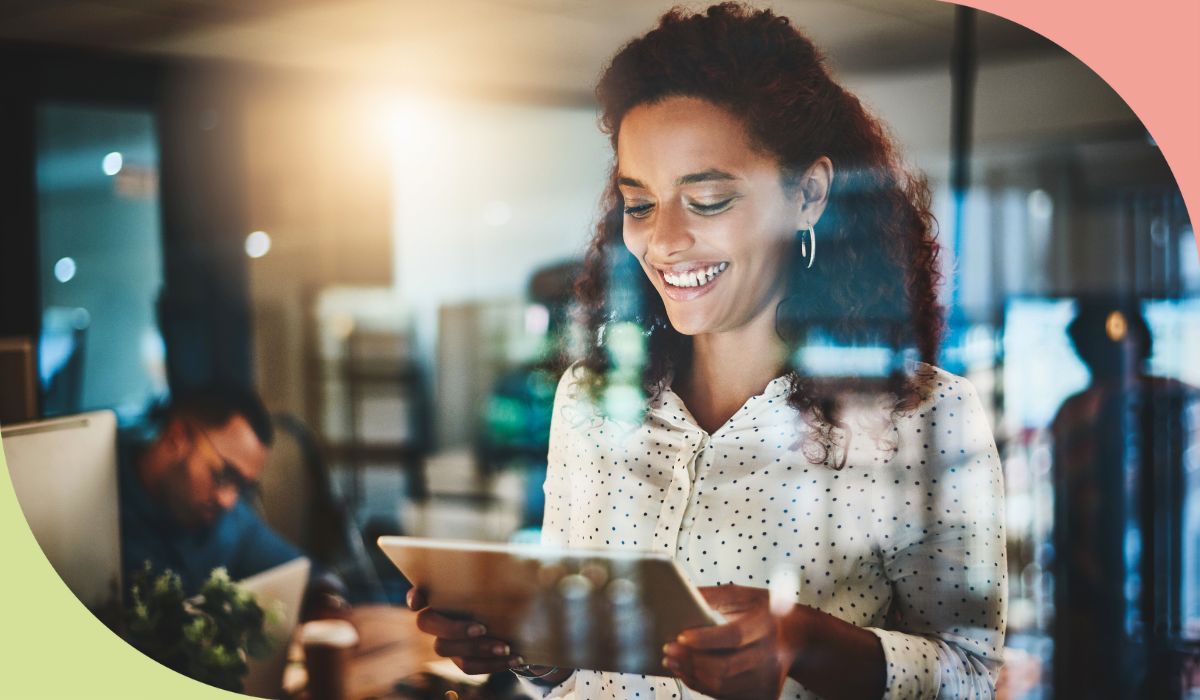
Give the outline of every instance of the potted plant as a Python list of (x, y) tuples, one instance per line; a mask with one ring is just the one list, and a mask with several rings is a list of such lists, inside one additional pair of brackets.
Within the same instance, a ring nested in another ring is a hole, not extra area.
[(134, 576), (130, 590), (130, 602), (124, 620), (124, 637), (134, 647), (165, 666), (199, 681), (230, 691), (240, 692), (247, 669), (247, 656), (262, 656), (270, 651), (271, 643), (264, 631), (266, 615), (253, 596), (233, 582), (224, 568), (214, 569), (196, 596), (185, 597), (180, 577), (169, 570), (155, 574), (148, 565)]

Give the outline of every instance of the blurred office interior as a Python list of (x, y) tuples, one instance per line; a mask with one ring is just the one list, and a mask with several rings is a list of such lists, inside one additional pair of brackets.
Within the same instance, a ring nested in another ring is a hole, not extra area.
[[(220, 379), (254, 386), (283, 428), (259, 504), (276, 528), (345, 572), (357, 599), (400, 602), (405, 584), (370, 553), (377, 533), (536, 542), (551, 400), (563, 358), (579, 354), (580, 335), (572, 320), (571, 286), (598, 210), (611, 150), (597, 127), (592, 86), (606, 59), (671, 5), (637, 0), (451, 0), (434, 4), (362, 0), (106, 0), (45, 0), (0, 4), (0, 183), (6, 193), (0, 266), (3, 421), (108, 409), (132, 426), (167, 392)], [(1006, 698), (1074, 697), (1085, 672), (1132, 698), (1139, 688), (1178, 698), (1200, 694), (1200, 411), (1191, 389), (1200, 382), (1200, 255), (1179, 190), (1151, 135), (1119, 96), (1082, 63), (1047, 39), (999, 18), (928, 0), (780, 0), (771, 5), (810, 31), (843, 81), (890, 124), (908, 159), (931, 179), (944, 254), (949, 325), (941, 366), (973, 381), (990, 413), (1005, 469), (1010, 579), (1008, 661), (999, 692)], [(851, 374), (876, 362), (873, 348), (812, 347), (808, 360), (825, 372)], [(1104, 652), (1080, 659), (1089, 642)]]

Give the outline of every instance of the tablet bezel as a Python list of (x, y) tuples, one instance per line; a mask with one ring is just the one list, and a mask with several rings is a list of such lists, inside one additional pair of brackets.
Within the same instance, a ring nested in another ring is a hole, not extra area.
[(724, 623), (722, 616), (710, 608), (677, 561), (662, 554), (635, 550), (556, 548), (534, 545), (388, 536), (380, 537), (377, 544), (408, 579), (426, 593), (430, 607), (450, 615), (474, 618), (489, 628), (489, 635), (504, 639), (531, 664), (652, 675), (672, 675), (661, 666), (661, 647), (686, 628)]

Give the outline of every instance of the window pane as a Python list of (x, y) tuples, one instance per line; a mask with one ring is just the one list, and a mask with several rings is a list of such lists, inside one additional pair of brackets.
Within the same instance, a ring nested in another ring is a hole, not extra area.
[(153, 115), (146, 111), (132, 111), (63, 104), (44, 104), (37, 111), (37, 171), (42, 327), (39, 348), (39, 370), (45, 415), (56, 415), (98, 408), (113, 408), (125, 424), (140, 416), (149, 400), (164, 391), (163, 344), (155, 322), (154, 303), (163, 281), (158, 188), (158, 152)]

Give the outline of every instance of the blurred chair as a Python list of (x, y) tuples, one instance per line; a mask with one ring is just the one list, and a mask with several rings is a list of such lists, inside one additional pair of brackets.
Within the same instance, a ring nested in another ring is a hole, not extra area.
[(35, 378), (36, 374), (33, 351), (33, 344), (28, 337), (0, 338), (0, 387), (5, 387), (0, 393), (0, 425), (4, 425), (34, 420), (37, 416), (37, 386)]
[(302, 420), (290, 414), (277, 414), (272, 418), (276, 428), (276, 440), (263, 473), (261, 486), (255, 505), (272, 528), (307, 552), (314, 559), (342, 576), (355, 596), (371, 600), (384, 599), (384, 590), (364, 543), (362, 534), (333, 490), (329, 472), (316, 435)]

